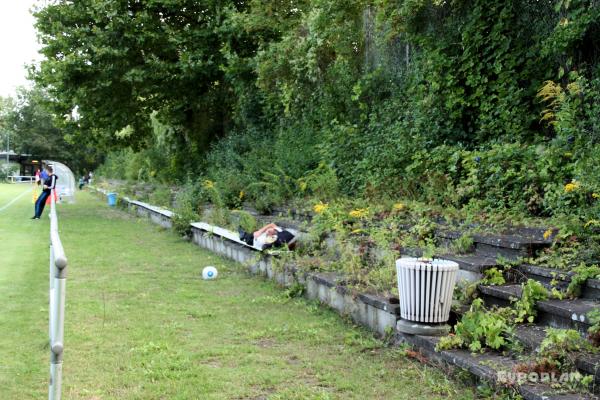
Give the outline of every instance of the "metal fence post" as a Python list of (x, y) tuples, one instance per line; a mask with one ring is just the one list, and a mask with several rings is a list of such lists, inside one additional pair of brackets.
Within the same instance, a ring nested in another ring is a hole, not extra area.
[(50, 352), (50, 365), (49, 400), (60, 400), (61, 396), (62, 380), (62, 367), (64, 344), (64, 326), (67, 261), (58, 231), (58, 220), (56, 212), (55, 197), (55, 193), (53, 189), (51, 193), (50, 224), (50, 237), (49, 306), (49, 330)]

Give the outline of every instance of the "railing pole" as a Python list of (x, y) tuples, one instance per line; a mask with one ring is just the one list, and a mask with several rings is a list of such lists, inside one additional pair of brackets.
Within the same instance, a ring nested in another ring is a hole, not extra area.
[(53, 310), (54, 308), (54, 276), (56, 275), (55, 271), (56, 267), (55, 268), (54, 253), (51, 241), (50, 244), (50, 253), (49, 276), (49, 334), (50, 342), (52, 342), (52, 336), (54, 329), (53, 324), (54, 322), (52, 317), (54, 314)]
[(49, 400), (60, 400), (61, 396), (62, 380), (62, 367), (64, 344), (64, 325), (67, 261), (58, 232), (58, 222), (55, 203), (54, 190), (52, 190), (51, 195), (50, 224), (50, 264), (49, 317), (49, 330), (50, 350), (51, 356), (50, 365)]

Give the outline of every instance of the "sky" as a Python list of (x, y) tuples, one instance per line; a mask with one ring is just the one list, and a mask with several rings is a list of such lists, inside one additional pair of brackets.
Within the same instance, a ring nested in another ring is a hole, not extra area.
[(42, 57), (38, 53), (39, 45), (37, 41), (33, 17), (29, 11), (31, 7), (40, 1), (32, 0), (0, 0), (0, 96), (14, 96), (16, 92), (16, 87), (21, 85), (30, 86), (26, 78), (27, 74), (25, 66), (35, 60), (39, 61)]

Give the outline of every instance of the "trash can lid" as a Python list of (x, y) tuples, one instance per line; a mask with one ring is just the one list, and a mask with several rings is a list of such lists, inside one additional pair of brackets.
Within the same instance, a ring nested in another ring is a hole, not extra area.
[(409, 269), (427, 269), (429, 268), (439, 270), (456, 270), (460, 267), (456, 262), (439, 258), (422, 258), (408, 257), (404, 257), (396, 260), (396, 266)]

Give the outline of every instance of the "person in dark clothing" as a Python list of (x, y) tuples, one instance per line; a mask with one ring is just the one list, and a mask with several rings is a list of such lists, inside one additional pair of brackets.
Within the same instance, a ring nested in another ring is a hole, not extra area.
[(287, 245), (290, 250), (295, 247), (295, 236), (290, 232), (281, 228), (275, 224), (271, 223), (252, 233), (247, 233), (241, 228), (239, 228), (240, 239), (249, 245), (260, 248), (262, 250), (274, 247), (282, 247)]
[(32, 219), (40, 219), (44, 209), (46, 201), (51, 194), (52, 190), (55, 189), (58, 176), (54, 175), (52, 166), (47, 165), (46, 168), (47, 174), (47, 178), (43, 181), (42, 192), (35, 204), (35, 213)]

